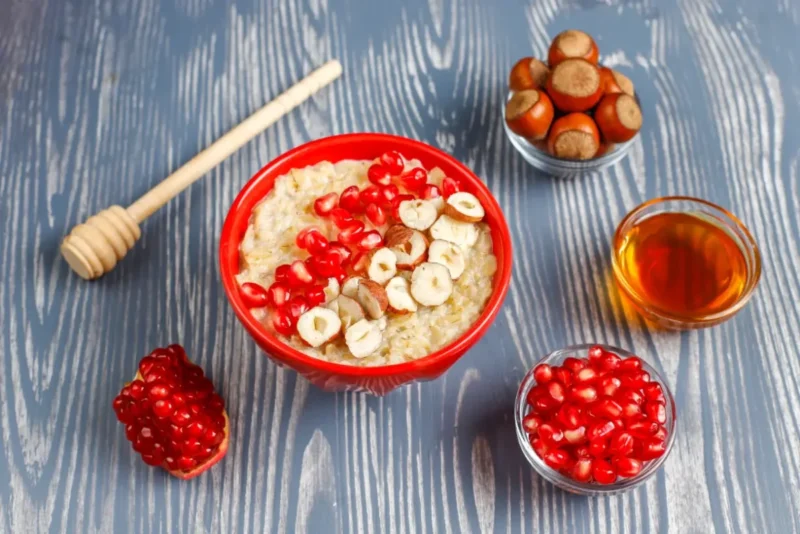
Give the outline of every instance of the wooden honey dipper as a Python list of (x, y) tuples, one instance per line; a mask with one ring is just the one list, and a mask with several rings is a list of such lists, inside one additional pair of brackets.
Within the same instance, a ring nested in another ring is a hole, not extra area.
[(88, 280), (95, 279), (112, 270), (133, 246), (141, 234), (139, 225), (162, 206), (250, 140), (319, 90), (337, 79), (342, 74), (342, 67), (339, 61), (331, 60), (254, 113), (221, 137), (137, 200), (126, 209), (118, 205), (112, 206), (87, 219), (85, 223), (77, 225), (61, 243), (61, 253), (73, 270), (81, 277)]

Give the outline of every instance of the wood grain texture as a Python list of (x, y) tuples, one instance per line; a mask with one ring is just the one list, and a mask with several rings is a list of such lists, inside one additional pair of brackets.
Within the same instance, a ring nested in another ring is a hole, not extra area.
[[(591, 0), (439, 0), (387, 3), (358, 0), (125, 0), (0, 0), (0, 326), (0, 532), (443, 532), (551, 532), (800, 533), (800, 147), (797, 37), (800, 8), (787, 0), (710, 0), (595, 2)], [(218, 282), (217, 245), (224, 214), (241, 186), (257, 169), (282, 152), (315, 137), (350, 131), (386, 131), (420, 139), (451, 152), (485, 179), (505, 210), (515, 240), (515, 272), (506, 305), (484, 340), (441, 379), (408, 387), (384, 398), (322, 392), (266, 359), (237, 323)], [(556, 347), (599, 340), (635, 350), (656, 364), (674, 387), (679, 413), (677, 445), (662, 471), (644, 487), (617, 497), (590, 500), (561, 492), (534, 475), (519, 452), (513, 430), (512, 403), (519, 379), (537, 358)], [(765, 260), (761, 285), (751, 303), (733, 320), (714, 329), (680, 333), (656, 332), (624, 306), (610, 276), (609, 243), (615, 226), (628, 210), (648, 198), (679, 193), (700, 196), (730, 208), (753, 230)], [(595, 34), (604, 57), (632, 78), (644, 104), (645, 126), (632, 156), (608, 171), (573, 181), (554, 180), (532, 171), (506, 140), (500, 119), (507, 69), (521, 55), (544, 55), (550, 37), (570, 26)], [(193, 482), (181, 482), (143, 464), (131, 451), (109, 405), (144, 353), (180, 341), (211, 376), (229, 406), (233, 442), (224, 462)], [(111, 274), (94, 284), (79, 280), (59, 258), (57, 243), (69, 228), (104, 206), (132, 201), (241, 119), (332, 56), (343, 62), (346, 75), (252, 142), (145, 223), (141, 242)]]

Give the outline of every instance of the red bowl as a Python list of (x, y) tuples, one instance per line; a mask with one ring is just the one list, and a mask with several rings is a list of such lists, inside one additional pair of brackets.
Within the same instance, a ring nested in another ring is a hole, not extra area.
[[(415, 140), (384, 134), (362, 133), (327, 137), (300, 146), (278, 157), (255, 174), (237, 196), (226, 217), (220, 240), (220, 256), (221, 276), (226, 295), (238, 318), (261, 348), (278, 364), (290, 367), (320, 388), (330, 391), (367, 391), (381, 396), (408, 382), (437, 379), (483, 336), (497, 315), (507, 292), (511, 275), (512, 247), (508, 226), (500, 207), (484, 183), (465, 166), (444, 152)], [(483, 312), (467, 332), (450, 344), (431, 354), (414, 361), (383, 366), (361, 367), (327, 362), (305, 354), (285, 344), (253, 317), (241, 298), (235, 277), (240, 267), (239, 246), (247, 228), (252, 210), (270, 191), (276, 178), (295, 168), (301, 168), (323, 161), (336, 162), (345, 159), (372, 159), (391, 149), (399, 151), (405, 157), (420, 160), (427, 170), (438, 166), (447, 175), (457, 179), (480, 200), (486, 211), (485, 221), (490, 225), (497, 264), (493, 292)]]

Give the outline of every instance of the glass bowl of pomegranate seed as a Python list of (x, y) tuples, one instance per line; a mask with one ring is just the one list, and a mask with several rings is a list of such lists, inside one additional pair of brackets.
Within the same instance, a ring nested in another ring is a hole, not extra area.
[(626, 491), (643, 483), (657, 472), (671, 451), (674, 441), (676, 422), (676, 411), (673, 397), (665, 381), (653, 367), (637, 356), (625, 350), (605, 345), (588, 344), (567, 347), (550, 353), (536, 364), (522, 379), (515, 401), (516, 434), (523, 454), (539, 475), (564, 490), (581, 495), (606, 495)]

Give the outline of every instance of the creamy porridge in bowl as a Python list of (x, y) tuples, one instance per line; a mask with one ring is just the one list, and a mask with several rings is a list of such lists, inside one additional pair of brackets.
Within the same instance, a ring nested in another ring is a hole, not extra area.
[(293, 348), (320, 360), (356, 366), (383, 366), (417, 360), (448, 345), (465, 333), (481, 314), (492, 293), (497, 265), (490, 228), (483, 220), (485, 211), (479, 200), (438, 167), (426, 169), (421, 161), (404, 157), (398, 151), (389, 151), (372, 160), (323, 161), (303, 168), (295, 168), (277, 178), (271, 191), (254, 208), (240, 246), (240, 271), (235, 278), (252, 305), (249, 312), (264, 326)]

